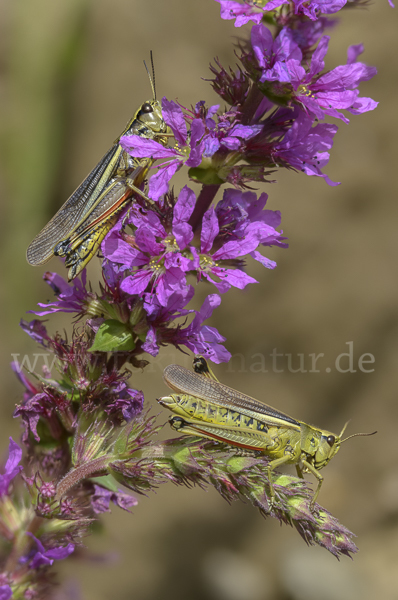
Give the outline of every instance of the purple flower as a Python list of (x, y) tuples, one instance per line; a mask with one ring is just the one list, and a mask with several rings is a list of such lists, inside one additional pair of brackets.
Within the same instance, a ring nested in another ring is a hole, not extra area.
[[(215, 285), (220, 293), (224, 293), (232, 286), (242, 289), (249, 283), (258, 282), (237, 267), (243, 264), (243, 257), (250, 255), (268, 268), (275, 268), (276, 263), (267, 259), (257, 252), (258, 246), (262, 244), (269, 246), (276, 244), (281, 245), (282, 235), (273, 227), (280, 222), (280, 215), (276, 216), (272, 211), (263, 211), (267, 198), (267, 194), (261, 194), (259, 200), (253, 192), (242, 192), (238, 190), (226, 189), (222, 200), (215, 209), (211, 207), (204, 215), (202, 223), (200, 255), (192, 248), (192, 253), (197, 257), (195, 265), (198, 271), (198, 279), (203, 276)], [(212, 279), (210, 275), (214, 275), (219, 278), (219, 282)]]
[(97, 515), (104, 512), (111, 512), (109, 506), (111, 502), (130, 513), (129, 508), (138, 504), (137, 500), (134, 496), (121, 492), (120, 490), (116, 491), (111, 491), (99, 485), (94, 484), (94, 492), (91, 498), (91, 504), (94, 511)]
[[(151, 303), (147, 295), (156, 297), (161, 306), (167, 307), (169, 299), (173, 294), (180, 294), (187, 286), (185, 274), (189, 271), (197, 271), (198, 281), (203, 276), (215, 285), (220, 293), (224, 293), (232, 286), (242, 289), (249, 283), (256, 283), (255, 279), (244, 273), (239, 267), (243, 265), (243, 257), (249, 254), (269, 268), (275, 268), (275, 263), (264, 258), (256, 251), (259, 244), (268, 245), (279, 244), (283, 238), (267, 220), (271, 211), (262, 212), (267, 196), (263, 194), (258, 202), (255, 194), (231, 190), (226, 190), (221, 205), (223, 211), (222, 220), (228, 219), (227, 229), (218, 223), (217, 209), (211, 208), (203, 215), (202, 223), (200, 251), (194, 246), (190, 244), (193, 238), (193, 231), (188, 221), (193, 211), (196, 199), (192, 191), (186, 185), (180, 193), (174, 208), (170, 234), (163, 229), (157, 216), (158, 223), (147, 224), (140, 215), (132, 217), (133, 223), (138, 226), (133, 243), (127, 243), (119, 232), (114, 232), (104, 245), (104, 254), (111, 261), (122, 264), (124, 268), (132, 269), (136, 267), (133, 273), (126, 276), (120, 288), (130, 295), (146, 295), (145, 306)], [(232, 218), (226, 218), (226, 211), (234, 212), (238, 206), (241, 218), (241, 210), (245, 210), (245, 217), (240, 219), (234, 230)], [(155, 337), (153, 331), (145, 342), (144, 350), (157, 353), (157, 346), (154, 341)], [(211, 276), (215, 276), (221, 281), (215, 281)], [(255, 210), (248, 205), (256, 205)]]
[[(221, 300), (219, 296), (212, 294), (208, 296), (199, 312), (193, 309), (184, 309), (194, 295), (194, 290), (192, 286), (188, 286), (183, 292), (176, 293), (169, 297), (167, 308), (161, 306), (156, 298), (152, 296), (144, 301), (144, 308), (147, 313), (149, 328), (142, 349), (155, 357), (158, 353), (161, 345), (172, 344), (179, 348), (182, 344), (193, 351), (204, 355), (217, 363), (230, 360), (230, 353), (219, 343), (225, 340), (214, 327), (203, 325), (203, 321), (211, 316), (214, 308), (220, 304)], [(185, 328), (183, 323), (172, 327), (174, 321), (181, 318), (185, 318), (191, 314), (195, 314), (194, 320)]]
[(194, 287), (188, 286), (183, 290), (170, 296), (166, 307), (162, 306), (159, 302), (157, 298), (147, 293), (144, 297), (144, 309), (147, 314), (147, 319), (149, 327), (147, 332), (145, 341), (142, 347), (143, 350), (153, 356), (157, 356), (160, 346), (169, 343), (174, 344), (174, 338), (176, 329), (171, 327), (171, 323), (180, 317), (184, 317), (195, 311), (184, 308), (190, 301), (194, 295)]
[(12, 597), (13, 593), (11, 587), (8, 585), (1, 585), (0, 588), (0, 600), (8, 600)]
[(70, 543), (66, 546), (55, 547), (51, 549), (46, 550), (41, 542), (31, 532), (26, 532), (26, 535), (30, 536), (35, 542), (37, 546), (37, 552), (33, 552), (33, 556), (26, 557), (20, 562), (26, 562), (30, 561), (29, 567), (33, 569), (37, 569), (43, 566), (51, 566), (54, 562), (54, 560), (62, 560), (68, 557), (73, 552), (75, 548), (74, 544)]
[(14, 372), (22, 384), (25, 388), (24, 395), (24, 399), (25, 403), (39, 391), (37, 387), (33, 385), (31, 381), (26, 377), (23, 371), (23, 365), (16, 360), (11, 363), (11, 367)]
[(39, 316), (42, 316), (57, 312), (75, 312), (79, 313), (83, 311), (87, 304), (88, 293), (86, 290), (86, 271), (83, 269), (80, 280), (78, 276), (69, 284), (66, 280), (56, 273), (46, 272), (43, 278), (50, 286), (53, 290), (58, 299), (57, 301), (48, 303), (38, 303), (39, 306), (46, 309), (42, 311), (29, 311)]
[(196, 201), (196, 197), (193, 191), (188, 186), (184, 186), (181, 191), (173, 210), (172, 233), (180, 250), (184, 250), (193, 239), (193, 232), (191, 227), (188, 222), (194, 209)]
[[(264, 4), (266, 6), (261, 6), (259, 1), (255, 3), (251, 0), (243, 0), (243, 2), (239, 2), (231, 0), (215, 0), (221, 4), (221, 18), (227, 20), (235, 19), (235, 27), (239, 27), (251, 21), (253, 21), (259, 25), (265, 13), (273, 10), (285, 4), (289, 4), (289, 0), (271, 0)], [(292, 0), (295, 14), (305, 16), (312, 20), (318, 19), (321, 14), (332, 14), (342, 9), (348, 0)]]
[(297, 22), (295, 29), (292, 30), (292, 35), (294, 40), (298, 45), (302, 51), (305, 58), (312, 56), (312, 49), (322, 36), (327, 29), (331, 29), (337, 24), (338, 20), (325, 17), (320, 17), (315, 21), (304, 19)]
[(314, 175), (324, 178), (329, 185), (339, 185), (334, 183), (322, 172), (322, 168), (327, 165), (329, 158), (329, 151), (333, 144), (334, 136), (338, 129), (336, 125), (322, 124), (315, 125), (312, 116), (305, 114), (299, 107), (293, 108), (279, 108), (263, 121), (264, 125), (263, 130), (257, 137), (247, 143), (246, 148), (246, 160), (250, 163), (257, 164), (262, 161), (264, 165), (292, 168), (310, 175)]
[(45, 418), (52, 418), (54, 412), (54, 408), (47, 394), (45, 392), (36, 394), (21, 405), (17, 405), (13, 415), (14, 418), (21, 417), (25, 427), (22, 437), (23, 442), (27, 444), (28, 442), (30, 432), (38, 443), (40, 439), (37, 429), (38, 424), (41, 416)]
[(220, 335), (218, 331), (213, 327), (203, 325), (203, 322), (211, 317), (213, 310), (221, 303), (221, 298), (215, 294), (211, 294), (207, 296), (200, 310), (196, 315), (191, 324), (184, 328), (176, 328), (173, 344), (178, 345), (183, 344), (194, 353), (202, 355), (216, 363), (227, 362), (231, 359), (231, 354), (219, 342), (224, 342), (226, 338)]
[(281, 247), (288, 247), (282, 240), (284, 239), (276, 229), (281, 224), (281, 216), (280, 211), (264, 210), (268, 198), (268, 194), (262, 193), (257, 200), (255, 192), (241, 192), (240, 190), (226, 189), (222, 199), (216, 206), (216, 212), (220, 227), (221, 237), (230, 241), (234, 240), (238, 240), (244, 237), (247, 227), (256, 222), (261, 222), (263, 225), (259, 228), (261, 241), (261, 245), (268, 246), (275, 245)]
[[(294, 101), (322, 121), (326, 115), (341, 119), (345, 122), (350, 121), (339, 110), (344, 109), (353, 114), (359, 114), (374, 109), (378, 103), (369, 98), (360, 98), (357, 88), (360, 82), (371, 79), (378, 71), (373, 67), (369, 67), (363, 63), (357, 62), (350, 62), (346, 65), (341, 65), (319, 76), (318, 75), (324, 68), (324, 58), (328, 50), (329, 36), (324, 36), (319, 43), (313, 55), (308, 73), (302, 66), (298, 66), (296, 73), (292, 80), (294, 91)], [(352, 60), (352, 50), (349, 49), (349, 60)]]
[(20, 323), (20, 327), (37, 343), (47, 348), (50, 338), (48, 334), (45, 326), (42, 321), (35, 319), (29, 322), (21, 319)]
[(105, 412), (110, 415), (117, 413), (121, 413), (125, 422), (130, 422), (142, 412), (144, 401), (144, 396), (142, 392), (128, 387), (126, 383), (122, 381), (112, 389), (112, 395), (116, 397), (110, 402), (105, 405)]
[(256, 23), (260, 23), (265, 12), (268, 12), (284, 4), (288, 4), (290, 0), (271, 0), (264, 6), (260, 6), (249, 0), (243, 2), (239, 2), (232, 0), (215, 0), (221, 4), (221, 18), (225, 20), (235, 19), (235, 27), (240, 27), (253, 20)]
[(300, 48), (294, 40), (292, 31), (287, 28), (283, 28), (274, 41), (272, 34), (263, 24), (252, 26), (251, 37), (251, 43), (258, 63), (262, 71), (259, 81), (262, 82), (269, 81), (290, 82), (301, 62), (302, 58), (302, 54)]
[(243, 125), (239, 123), (229, 122), (229, 115), (228, 114), (220, 116), (218, 126), (204, 138), (204, 146), (203, 157), (208, 158), (212, 157), (219, 149), (237, 152), (244, 147), (244, 141), (253, 137), (258, 134), (261, 129), (261, 125), (257, 124), (253, 125)]
[(140, 158), (150, 156), (154, 159), (161, 159), (169, 161), (161, 166), (156, 174), (151, 177), (149, 184), (148, 196), (154, 200), (157, 200), (168, 191), (168, 183), (177, 170), (184, 164), (190, 167), (196, 167), (201, 163), (204, 146), (202, 139), (205, 132), (205, 127), (201, 119), (192, 120), (189, 142), (187, 129), (181, 108), (176, 103), (163, 98), (162, 103), (163, 118), (170, 126), (179, 145), (178, 149), (165, 147), (158, 142), (135, 135), (121, 137), (120, 143), (124, 150), (133, 156)]
[(226, 152), (237, 151), (243, 147), (244, 141), (256, 135), (262, 127), (257, 124), (251, 125), (243, 125), (237, 122), (235, 113), (226, 113), (218, 118), (217, 122), (212, 116), (217, 111), (218, 105), (206, 109), (203, 102), (197, 102), (191, 123), (189, 136), (181, 107), (177, 104), (164, 98), (162, 102), (164, 119), (171, 128), (178, 143), (178, 148), (166, 148), (157, 142), (136, 136), (123, 136), (120, 142), (124, 149), (134, 157), (142, 157), (150, 155), (154, 159), (162, 159), (166, 162), (159, 165), (158, 170), (150, 179), (148, 196), (156, 201), (168, 191), (170, 178), (184, 165), (190, 168), (202, 166), (202, 159), (206, 160), (203, 168), (209, 168), (208, 160), (220, 149)]
[(293, 2), (295, 14), (302, 14), (312, 20), (316, 20), (320, 14), (332, 14), (337, 12), (343, 8), (346, 4), (348, 0), (292, 0)]
[(329, 124), (318, 124), (313, 127), (313, 119), (301, 111), (283, 138), (279, 143), (275, 143), (274, 150), (274, 158), (275, 162), (282, 161), (294, 168), (310, 176), (315, 175), (323, 178), (329, 185), (334, 186), (339, 185), (339, 183), (332, 182), (326, 174), (322, 173), (321, 169), (328, 164), (330, 154), (326, 151), (332, 147), (334, 135), (335, 135), (339, 127)]
[[(182, 252), (193, 237), (193, 233), (188, 221), (195, 205), (196, 199), (194, 192), (185, 186), (180, 193), (178, 200), (174, 208), (171, 234), (167, 233), (157, 216), (152, 213), (153, 217), (150, 224), (146, 218), (134, 216), (134, 210), (132, 219), (134, 224), (138, 225), (134, 238), (134, 246), (124, 240), (121, 234), (117, 232), (108, 237), (103, 246), (104, 254), (108, 260), (122, 265), (123, 269), (133, 269), (133, 273), (126, 276), (121, 283), (121, 289), (128, 294), (142, 296), (149, 286), (152, 294), (156, 296), (162, 306), (167, 306), (168, 298), (173, 294), (186, 288), (186, 273), (192, 269), (192, 260)], [(152, 221), (156, 218), (157, 222)]]
[(18, 444), (10, 437), (9, 450), (9, 455), (5, 466), (5, 470), (4, 474), (0, 474), (0, 496), (5, 496), (8, 492), (9, 486), (11, 482), (21, 471), (23, 467), (19, 463), (22, 458), (22, 451)]

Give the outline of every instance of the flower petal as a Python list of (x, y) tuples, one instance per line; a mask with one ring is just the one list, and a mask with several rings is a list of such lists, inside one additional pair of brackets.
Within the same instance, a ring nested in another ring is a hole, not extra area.
[(212, 207), (207, 210), (203, 216), (202, 222), (201, 239), (201, 253), (209, 253), (213, 245), (214, 239), (218, 235), (219, 231), (219, 225), (217, 216), (214, 208)]
[(173, 132), (175, 138), (180, 145), (185, 146), (187, 138), (187, 129), (183, 113), (181, 107), (177, 103), (173, 101), (168, 101), (164, 96), (162, 99), (162, 113), (166, 124), (170, 126)]

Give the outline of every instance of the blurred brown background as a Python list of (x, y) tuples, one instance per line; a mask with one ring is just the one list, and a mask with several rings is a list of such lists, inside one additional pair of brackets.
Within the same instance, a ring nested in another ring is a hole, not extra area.
[[(282, 225), (291, 247), (268, 252), (279, 264), (273, 273), (251, 263), (247, 271), (261, 282), (243, 292), (230, 291), (210, 323), (227, 336), (227, 348), (236, 356), (230, 365), (217, 366), (216, 372), (222, 381), (270, 403), (298, 418), (338, 433), (346, 420), (351, 419), (348, 433), (378, 430), (377, 436), (349, 441), (327, 468), (320, 501), (358, 536), (359, 553), (352, 562), (344, 557), (340, 563), (321, 548), (308, 548), (292, 529), (261, 518), (252, 507), (236, 503), (229, 507), (214, 491), (190, 490), (164, 486), (157, 494), (140, 500), (132, 516), (117, 509), (104, 519), (105, 531), (86, 540), (93, 560), (81, 565), (71, 559), (60, 565), (63, 581), (81, 587), (82, 598), (89, 600), (127, 599), (284, 600), (398, 598), (398, 465), (396, 383), (398, 326), (396, 160), (397, 13), (381, 0), (360, 11), (345, 11), (330, 48), (328, 67), (344, 63), (348, 44), (365, 42), (364, 62), (377, 66), (380, 75), (360, 89), (381, 103), (375, 112), (352, 118), (349, 127), (341, 122), (327, 174), (344, 185), (331, 189), (322, 180), (291, 173), (280, 173), (278, 185), (268, 186), (269, 208), (282, 210)], [(0, 208), (1, 292), (1, 450), (6, 451), (8, 435), (19, 436), (19, 425), (10, 418), (22, 391), (8, 367), (12, 354), (37, 353), (35, 345), (19, 330), (18, 320), (39, 301), (52, 297), (39, 271), (25, 263), (25, 250), (29, 242), (113, 142), (135, 109), (152, 94), (142, 62), (154, 50), (158, 94), (188, 105), (201, 99), (218, 102), (204, 78), (209, 77), (208, 63), (217, 55), (225, 66), (235, 64), (232, 41), (241, 31), (219, 18), (219, 5), (213, 1), (145, 0), (0, 0), (1, 203)], [(189, 366), (190, 358), (168, 350), (132, 383), (152, 402), (166, 391), (161, 379), (161, 368), (173, 361)], [(335, 357), (348, 350), (347, 342), (352, 342), (355, 372), (340, 373), (334, 368)], [(293, 370), (299, 368), (299, 354), (304, 354), (304, 369), (310, 370), (310, 354), (321, 354), (318, 373), (291, 372), (286, 355), (291, 353)], [(358, 358), (366, 352), (375, 356), (374, 371), (367, 374), (358, 369)], [(50, 329), (69, 327), (69, 319), (52, 318)], [(272, 372), (272, 349), (283, 355), (277, 362), (280, 373)], [(97, 280), (99, 265), (90, 265), (91, 279)], [(214, 290), (203, 286), (199, 300)], [(48, 268), (63, 271), (54, 259)], [(107, 552), (107, 562), (99, 562), (101, 552)]]

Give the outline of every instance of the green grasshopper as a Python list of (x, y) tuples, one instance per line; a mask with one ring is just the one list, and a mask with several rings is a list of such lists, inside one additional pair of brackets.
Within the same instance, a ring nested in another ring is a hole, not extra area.
[(75, 191), (31, 243), (27, 250), (27, 261), (32, 265), (40, 265), (46, 263), (53, 255), (65, 257), (65, 265), (69, 267), (68, 280), (70, 281), (79, 274), (96, 253), (103, 239), (115, 223), (121, 211), (136, 193), (156, 208), (155, 204), (140, 189), (153, 162), (151, 158), (133, 158), (123, 150), (119, 143), (120, 139), (123, 135), (136, 135), (155, 140), (165, 146), (172, 132), (163, 120), (160, 102), (156, 100), (154, 72), (152, 63), (152, 79), (147, 68), (153, 94), (153, 100), (144, 102), (108, 151)]
[(319, 472), (336, 455), (342, 442), (352, 437), (371, 434), (356, 433), (342, 440), (346, 424), (339, 436), (327, 431), (309, 425), (225, 385), (219, 382), (210, 369), (203, 357), (196, 357), (194, 361), (194, 372), (178, 365), (170, 365), (165, 368), (163, 376), (167, 385), (177, 393), (158, 399), (159, 403), (178, 415), (170, 418), (170, 425), (179, 432), (212, 439), (245, 449), (262, 453), (272, 458), (267, 467), (271, 498), (270, 509), (275, 504), (275, 492), (272, 480), (272, 471), (285, 464), (295, 464), (298, 476), (303, 479), (303, 473), (310, 472), (317, 478), (318, 484), (310, 504), (313, 511), (324, 478)]

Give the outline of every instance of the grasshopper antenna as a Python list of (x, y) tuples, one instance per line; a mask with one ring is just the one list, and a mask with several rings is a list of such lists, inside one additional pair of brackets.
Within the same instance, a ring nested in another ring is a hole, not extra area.
[(378, 431), (373, 431), (375, 432), (367, 433), (356, 433), (349, 436), (342, 440), (341, 439), (341, 443), (342, 443), (354, 437), (363, 436), (370, 436), (378, 433), (376, 432)]
[(156, 100), (156, 96), (155, 77), (155, 72), (153, 59), (153, 55), (152, 51), (150, 51), (150, 55), (152, 70), (152, 77), (151, 75), (146, 64), (145, 59), (143, 62), (149, 78), (152, 90), (153, 95), (153, 99)]

